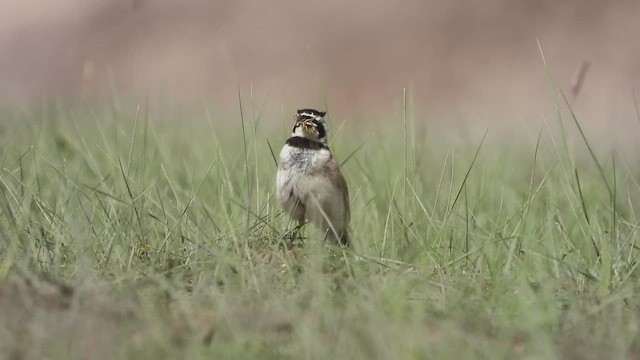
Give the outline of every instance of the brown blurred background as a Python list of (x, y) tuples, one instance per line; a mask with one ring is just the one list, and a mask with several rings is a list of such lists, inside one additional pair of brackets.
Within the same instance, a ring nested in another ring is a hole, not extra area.
[(576, 111), (585, 118), (603, 122), (634, 117), (633, 88), (640, 88), (640, 1), (499, 0), (478, 2), (442, 0), (369, 1), (365, 2), (278, 0), (274, 1), (136, 0), (24, 0), (0, 2), (0, 104), (28, 104), (50, 94), (67, 98), (108, 95), (114, 93), (136, 96), (160, 95), (178, 99), (207, 99), (222, 107), (236, 107), (238, 84), (246, 94), (251, 84), (256, 101), (282, 108), (321, 106), (324, 95), (332, 111), (347, 114), (375, 111), (377, 107), (393, 108), (401, 104), (403, 87), (409, 88), (414, 106), (425, 112), (484, 118), (539, 118), (552, 107), (551, 94), (536, 40), (540, 40), (555, 83), (568, 93), (583, 61), (591, 62), (581, 91), (575, 101)]

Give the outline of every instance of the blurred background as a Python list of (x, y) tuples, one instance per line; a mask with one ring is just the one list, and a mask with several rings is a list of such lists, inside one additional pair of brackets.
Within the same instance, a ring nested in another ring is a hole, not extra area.
[[(270, 107), (286, 109), (310, 106), (322, 107), (325, 98), (333, 112), (345, 117), (401, 106), (403, 89), (408, 88), (413, 106), (428, 114), (446, 114), (450, 117), (512, 120), (540, 119), (553, 114), (552, 94), (537, 42), (541, 43), (554, 83), (566, 93), (581, 118), (605, 124), (636, 121), (633, 90), (640, 88), (640, 0), (606, 1), (504, 0), (477, 2), (442, 0), (407, 0), (400, 2), (372, 0), (366, 2), (278, 0), (274, 1), (136, 0), (24, 0), (0, 2), (0, 104), (13, 106), (29, 104), (51, 95), (69, 99), (108, 96), (115, 93), (126, 96), (163, 96), (179, 100), (204, 99), (229, 110), (237, 108), (238, 86), (247, 94), (251, 86), (255, 100)], [(578, 96), (574, 100), (570, 92), (583, 63), (590, 64)]]

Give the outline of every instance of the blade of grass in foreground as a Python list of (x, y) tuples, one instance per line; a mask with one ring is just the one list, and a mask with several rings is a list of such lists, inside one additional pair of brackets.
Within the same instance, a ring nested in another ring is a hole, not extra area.
[(607, 189), (610, 197), (613, 197), (613, 191), (606, 177), (605, 172), (602, 166), (596, 156), (594, 151), (583, 130), (581, 125), (567, 99), (562, 90), (560, 93), (566, 104), (570, 112), (572, 118), (580, 134), (582, 139), (585, 144), (592, 159), (597, 167), (599, 174)]
[(450, 214), (453, 210), (453, 209), (457, 203), (462, 192), (462, 191), (466, 184), (470, 173), (476, 161), (482, 147), (486, 138), (488, 132), (488, 128), (484, 133), (480, 143), (475, 151), (474, 156), (467, 170), (454, 199), (449, 209)]
[[(243, 142), (244, 160), (245, 174), (247, 194), (246, 203), (247, 208), (252, 208), (250, 207), (251, 199), (251, 183), (249, 178), (248, 149), (247, 143), (243, 111), (241, 90), (240, 89), (240, 85), (238, 85), (238, 103), (240, 115), (242, 135)], [(249, 227), (250, 217), (250, 213), (247, 211), (246, 218), (246, 229), (250, 228)]]

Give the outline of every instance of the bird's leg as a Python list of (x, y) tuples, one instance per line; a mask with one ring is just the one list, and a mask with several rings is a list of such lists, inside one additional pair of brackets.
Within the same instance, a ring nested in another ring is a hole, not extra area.
[(291, 236), (287, 245), (288, 250), (289, 249), (293, 249), (296, 241), (301, 229), (304, 224), (304, 220), (299, 220), (299, 223), (293, 230), (292, 236)]

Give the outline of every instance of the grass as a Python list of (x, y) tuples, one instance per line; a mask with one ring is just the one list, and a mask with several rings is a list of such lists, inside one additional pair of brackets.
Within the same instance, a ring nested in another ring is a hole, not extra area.
[(351, 195), (353, 247), (345, 251), (321, 243), (313, 229), (307, 227), (304, 247), (283, 251), (283, 238), (293, 227), (273, 200), (275, 157), (289, 130), (289, 121), (248, 106), (240, 117), (220, 117), (205, 106), (192, 112), (158, 105), (68, 106), (50, 102), (31, 112), (2, 112), (0, 126), (0, 353), (8, 358), (93, 359), (175, 358), (406, 359), (439, 358), (637, 358), (640, 353), (638, 283), (638, 167), (615, 151), (596, 147), (576, 117), (558, 118), (568, 135), (557, 136), (556, 121), (533, 133), (523, 130), (507, 142), (483, 130), (454, 143), (441, 130), (456, 132), (455, 128), (428, 128), (408, 110), (406, 96), (404, 110), (391, 125), (353, 121), (342, 126), (333, 118), (334, 151), (343, 164)]

